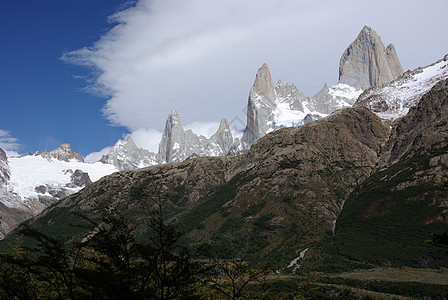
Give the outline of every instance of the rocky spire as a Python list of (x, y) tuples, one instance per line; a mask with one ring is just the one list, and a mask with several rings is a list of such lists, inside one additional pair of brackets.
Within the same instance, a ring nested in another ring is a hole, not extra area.
[(365, 89), (374, 86), (379, 86), (389, 82), (399, 77), (404, 72), (399, 61), (393, 45), (391, 43), (386, 49), (377, 33), (370, 27), (364, 26), (358, 36), (349, 46), (345, 51), (340, 59), (339, 72), (339, 83), (347, 84), (358, 89)]
[(184, 130), (180, 122), (179, 114), (175, 111), (172, 111), (168, 117), (162, 139), (159, 145), (158, 161), (163, 164), (164, 163), (180, 162), (190, 158), (204, 156), (222, 156), (227, 154), (233, 144), (233, 140), (227, 120), (223, 119), (217, 132), (209, 139), (202, 135), (198, 136), (191, 130)]
[(274, 101), (275, 99), (274, 85), (268, 65), (264, 63), (261, 68), (258, 69), (254, 83), (251, 92), (255, 93), (258, 95), (263, 96), (270, 100)]
[(218, 145), (221, 149), (224, 155), (228, 154), (229, 151), (233, 144), (233, 137), (230, 129), (229, 124), (226, 118), (223, 118), (217, 131), (213, 136), (211, 136), (210, 140)]
[(184, 143), (185, 137), (185, 132), (180, 122), (180, 118), (176, 110), (172, 110), (167, 119), (165, 127), (159, 147), (159, 162), (162, 163), (172, 162), (174, 152), (179, 149), (180, 145)]
[(276, 100), (274, 84), (272, 80), (268, 65), (265, 63), (258, 69), (255, 80), (250, 92), (248, 102), (247, 121), (247, 125), (242, 138), (242, 143), (246, 145), (247, 148), (265, 134), (268, 129), (268, 122), (272, 122), (273, 118), (272, 113), (276, 106), (275, 101)]

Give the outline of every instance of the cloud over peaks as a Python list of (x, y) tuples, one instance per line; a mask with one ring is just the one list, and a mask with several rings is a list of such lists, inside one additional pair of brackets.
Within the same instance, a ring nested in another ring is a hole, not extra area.
[[(365, 24), (372, 26), (382, 37), (385, 43), (394, 42), (404, 67), (408, 67), (400, 45), (406, 45), (406, 38), (415, 41), (415, 36), (426, 37), (425, 32), (442, 26), (434, 26), (434, 20), (445, 20), (440, 6), (447, 6), (444, 1), (430, 0), (424, 3), (400, 0), (392, 2), (381, 0), (370, 6), (354, 0), (332, 1), (306, 1), (286, 0), (282, 1), (232, 0), (218, 1), (200, 0), (140, 0), (136, 4), (110, 17), (117, 24), (93, 45), (64, 54), (62, 59), (72, 63), (94, 68), (98, 75), (92, 87), (109, 98), (103, 109), (105, 117), (114, 124), (125, 126), (132, 132), (144, 128), (163, 130), (166, 117), (172, 109), (177, 109), (185, 125), (195, 121), (206, 122), (217, 122), (224, 116), (230, 120), (239, 115), (246, 104), (248, 93), (258, 68), (265, 62), (269, 64), (274, 80), (280, 79), (284, 82), (295, 83), (298, 88), (310, 96), (319, 90), (324, 83), (336, 84), (339, 57)], [(415, 25), (409, 21), (430, 12), (432, 17)], [(413, 33), (412, 37), (405, 34), (405, 29)], [(436, 56), (426, 62), (430, 63), (440, 57)], [(425, 54), (429, 51), (415, 50)], [(402, 9), (405, 13), (395, 14)]]

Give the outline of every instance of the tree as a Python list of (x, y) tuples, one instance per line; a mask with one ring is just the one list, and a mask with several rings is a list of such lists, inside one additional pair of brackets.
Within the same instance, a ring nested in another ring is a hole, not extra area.
[[(272, 269), (267, 267), (256, 269), (250, 268), (248, 263), (238, 258), (232, 258), (227, 252), (223, 250), (219, 253), (212, 254), (208, 246), (204, 246), (201, 250), (202, 254), (208, 257), (208, 262), (205, 267), (206, 271), (205, 282), (211, 289), (215, 291), (222, 297), (229, 299), (267, 299), (269, 293), (268, 286), (269, 281), (268, 277), (274, 275)], [(256, 292), (251, 290), (250, 287), (255, 285), (263, 290)]]
[[(114, 207), (112, 203), (107, 206), (95, 208), (98, 214), (77, 213), (82, 223), (76, 225), (85, 229), (87, 235), (66, 241), (49, 236), (26, 225), (20, 231), (25, 237), (34, 241), (36, 245), (31, 247), (18, 244), (11, 252), (0, 255), (1, 261), (0, 297), (11, 299), (93, 299), (179, 299), (193, 294), (197, 284), (198, 264), (193, 261), (187, 250), (179, 246), (180, 234), (172, 224), (166, 224), (163, 203), (159, 190), (155, 191), (149, 199), (146, 215), (130, 216), (118, 207)], [(145, 230), (145, 242), (138, 237)], [(20, 286), (27, 286), (27, 291), (21, 291)]]

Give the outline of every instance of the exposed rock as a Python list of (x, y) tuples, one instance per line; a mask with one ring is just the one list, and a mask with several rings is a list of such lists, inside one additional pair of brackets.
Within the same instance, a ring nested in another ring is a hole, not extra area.
[(312, 97), (306, 104), (306, 105), (310, 111), (317, 112), (322, 114), (327, 115), (336, 110), (348, 107), (351, 107), (358, 97), (362, 92), (362, 90), (356, 89), (348, 85), (339, 83), (341, 84), (330, 87), (328, 87), (326, 83), (323, 88)]
[(130, 136), (125, 140), (121, 140), (117, 141), (115, 145), (111, 148), (108, 154), (103, 156), (100, 161), (104, 163), (110, 164), (114, 166), (119, 170), (132, 170), (157, 164), (157, 159), (156, 154), (145, 149), (138, 147)]
[(0, 148), (0, 187), (4, 185), (9, 181), (10, 177), (10, 172), (8, 164), (8, 162), (6, 154), (2, 148)]
[(307, 114), (303, 120), (302, 122), (303, 124), (304, 125), (308, 123), (319, 119), (323, 117), (322, 116), (317, 114)]
[(254, 83), (250, 91), (247, 109), (247, 125), (241, 141), (248, 148), (268, 132), (269, 127), (268, 122), (273, 122), (273, 115), (272, 113), (276, 106), (275, 101), (276, 99), (274, 87), (269, 68), (267, 64), (263, 64), (261, 68), (258, 69)]
[(35, 186), (35, 191), (40, 194), (46, 194), (47, 190), (46, 186), (44, 185), (40, 185), (36, 187)]
[(211, 136), (210, 140), (218, 145), (224, 154), (228, 154), (233, 144), (233, 137), (227, 119), (223, 118), (217, 131), (213, 136)]
[(380, 86), (397, 78), (404, 72), (396, 54), (394, 46), (391, 44), (385, 48), (380, 38), (372, 28), (365, 26), (357, 37), (349, 46), (342, 55), (339, 66), (339, 83), (343, 83), (362, 90), (375, 86)]
[(42, 157), (49, 159), (55, 159), (68, 162), (73, 159), (78, 161), (80, 162), (84, 162), (84, 160), (82, 156), (77, 152), (72, 151), (70, 148), (70, 144), (66, 143), (64, 144), (63, 144), (58, 148), (49, 152), (45, 151), (41, 153)]
[(222, 156), (227, 154), (232, 144), (233, 139), (227, 120), (223, 119), (217, 132), (209, 139), (203, 136), (198, 136), (190, 130), (184, 130), (181, 124), (179, 116), (176, 111), (172, 111), (168, 117), (159, 147), (158, 158), (158, 162), (164, 164), (164, 163), (179, 162), (183, 161), (193, 154), (200, 156)]
[(88, 173), (81, 171), (83, 170), (76, 169), (74, 173), (71, 176), (71, 183), (66, 186), (71, 187), (86, 187), (93, 183), (92, 182), (90, 178)]
[(0, 147), (0, 240), (4, 238), (8, 233), (20, 224), (20, 223), (33, 216), (32, 212), (27, 205), (22, 202), (20, 197), (12, 192), (8, 187), (8, 183), (10, 179), (10, 169), (8, 164), (8, 160), (5, 152)]
[(304, 108), (303, 103), (310, 99), (297, 89), (297, 87), (293, 84), (287, 84), (285, 85), (279, 80), (275, 88), (276, 102), (284, 102), (289, 103), (292, 110), (298, 110), (303, 112)]
[[(0, 202), (0, 240), (2, 239), (10, 232), (14, 229), (21, 223), (34, 216), (28, 212), (24, 210), (6, 206), (6, 205)], [(1, 192), (0, 193), (0, 197), (2, 197)]]

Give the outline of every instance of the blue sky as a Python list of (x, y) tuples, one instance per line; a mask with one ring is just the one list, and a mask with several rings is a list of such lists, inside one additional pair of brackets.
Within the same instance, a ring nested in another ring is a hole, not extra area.
[(240, 129), (244, 126), (247, 98), (257, 70), (264, 62), (269, 64), (274, 81), (280, 79), (285, 83), (293, 83), (307, 95), (311, 96), (320, 90), (325, 83), (332, 85), (337, 83), (339, 59), (344, 50), (356, 37), (364, 25), (372, 27), (381, 37), (385, 45), (393, 42), (404, 70), (412, 69), (432, 63), (448, 53), (448, 41), (446, 37), (448, 0), (378, 0), (374, 2), (354, 0), (284, 0), (280, 1), (240, 0), (140, 0), (130, 2), (123, 0), (41, 0), (13, 1), (0, 1), (0, 91), (1, 107), (0, 130), (0, 147), (23, 154), (36, 151), (51, 150), (63, 143), (71, 143), (73, 149), (84, 155), (106, 149), (130, 133), (139, 146), (155, 151), (168, 114), (174, 109), (179, 112), (183, 125), (199, 134), (210, 135), (218, 128), (220, 119), (225, 117)]
[(75, 76), (89, 76), (88, 70), (65, 63), (59, 59), (64, 52), (78, 49), (94, 42), (112, 26), (106, 18), (119, 10), (124, 1), (118, 0), (78, 0), (74, 1), (56, 0), (44, 0), (42, 1), (0, 1), (0, 34), (1, 38), (0, 57), (0, 87), (1, 111), (0, 128), (9, 132), (11, 136), (17, 139), (19, 153), (24, 153), (47, 150), (51, 150), (66, 142), (71, 143), (76, 150), (85, 155), (107, 145), (113, 144), (127, 130), (123, 128), (109, 126), (102, 116), (100, 110), (107, 100), (82, 91), (86, 86), (85, 80), (75, 78)]

